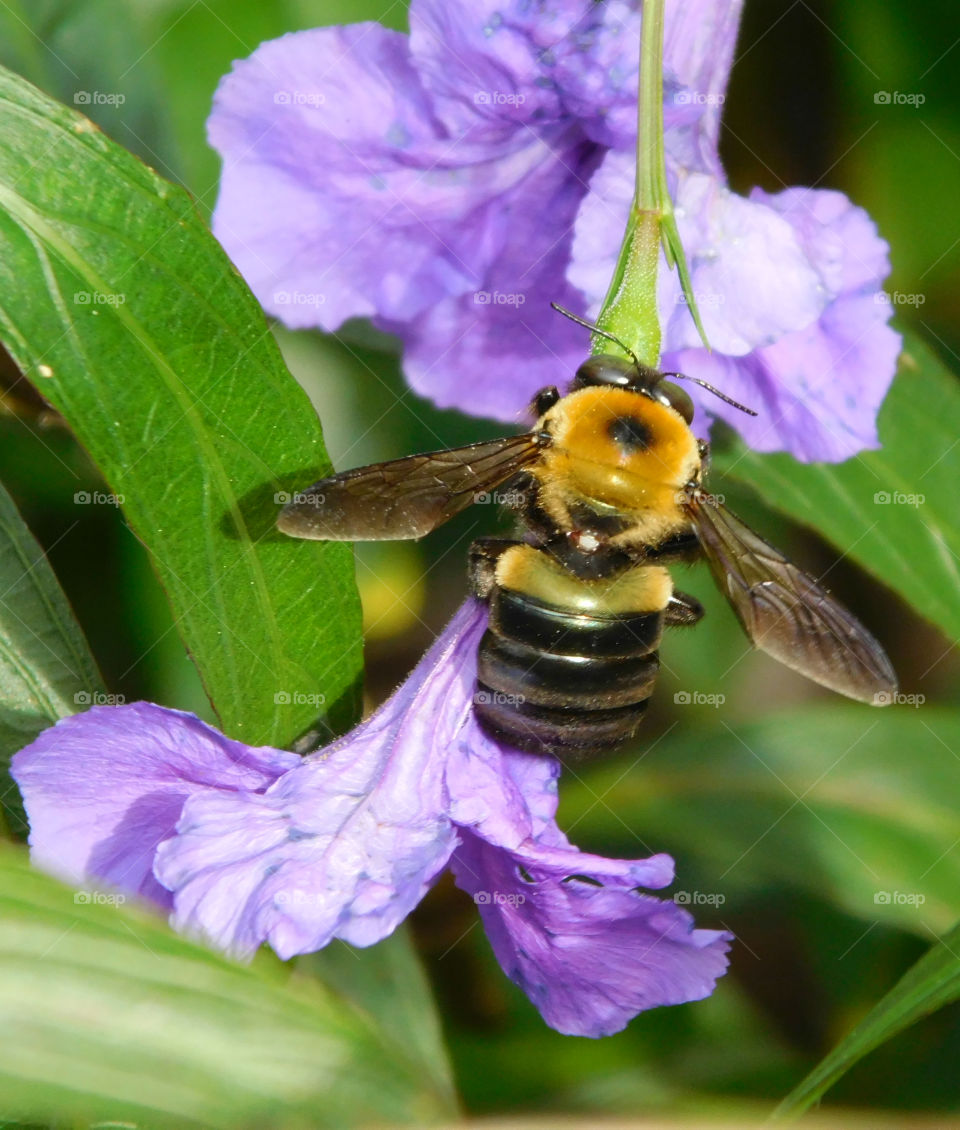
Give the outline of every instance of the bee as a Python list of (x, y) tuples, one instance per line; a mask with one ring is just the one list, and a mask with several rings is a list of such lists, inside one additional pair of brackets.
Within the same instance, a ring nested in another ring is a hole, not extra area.
[(315, 483), (284, 507), (278, 529), (295, 538), (368, 541), (420, 538), (492, 490), (516, 514), (522, 537), (478, 539), (469, 550), (469, 573), (473, 594), (488, 605), (488, 626), (479, 645), (474, 713), (486, 732), (513, 748), (573, 763), (615, 750), (633, 738), (647, 708), (657, 676), (663, 628), (696, 624), (705, 611), (697, 599), (675, 589), (669, 566), (704, 558), (752, 643), (791, 669), (842, 695), (879, 706), (893, 700), (898, 684), (890, 662), (875, 638), (816, 581), (738, 519), (704, 486), (710, 446), (691, 431), (694, 409), (688, 393), (666, 377), (693, 380), (735, 406), (756, 415), (700, 380), (647, 367), (616, 338), (558, 307), (561, 313), (618, 344), (630, 359), (610, 353), (594, 354), (580, 365), (564, 395), (552, 386), (539, 391), (531, 407), (537, 423), (526, 433), (345, 471)]

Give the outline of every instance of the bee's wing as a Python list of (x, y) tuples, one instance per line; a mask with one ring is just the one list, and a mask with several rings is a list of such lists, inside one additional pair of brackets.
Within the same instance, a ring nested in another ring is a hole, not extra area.
[(897, 689), (896, 675), (885, 652), (871, 634), (821, 586), (716, 501), (701, 492), (690, 500), (690, 510), (706, 557), (718, 586), (728, 599), (751, 642), (784, 664), (825, 687), (854, 699), (882, 706), (892, 701)]
[(347, 471), (322, 480), (295, 495), (282, 511), (277, 524), (281, 531), (295, 537), (319, 540), (351, 540), (366, 541), (411, 539), (426, 535), (477, 499), (477, 495), (496, 487), (538, 456), (543, 442), (534, 432), (447, 450), (412, 456)]

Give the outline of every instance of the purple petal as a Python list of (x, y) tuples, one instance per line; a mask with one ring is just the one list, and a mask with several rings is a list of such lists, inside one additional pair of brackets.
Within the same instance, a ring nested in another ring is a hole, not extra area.
[[(830, 298), (799, 237), (787, 219), (762, 202), (737, 195), (714, 177), (701, 174), (682, 176), (675, 198), (679, 231), (687, 256), (694, 294), (711, 347), (720, 354), (742, 355), (815, 322)], [(683, 298), (677, 271), (669, 271), (663, 263), (658, 297), (664, 331), (664, 351), (700, 347), (700, 337)]]
[(686, 0), (681, 4), (668, 6), (665, 23), (664, 62), (666, 71), (674, 77), (675, 83), (667, 85), (665, 112), (665, 147), (672, 160), (681, 167), (722, 176), (718, 147), (720, 123), (742, 8), (743, 0)]
[[(597, 314), (608, 289), (632, 203), (634, 188), (634, 155), (610, 150), (592, 177), (589, 189), (576, 216), (570, 260), (566, 271), (567, 281), (580, 291), (587, 310)], [(663, 285), (662, 273), (657, 281)]]
[(157, 845), (173, 835), (185, 801), (192, 796), (238, 790), (254, 793), (267, 787), (300, 760), (296, 755), (268, 748), (252, 748), (227, 738), (192, 715), (143, 702), (119, 707), (97, 707), (60, 721), (13, 757), (11, 771), (21, 790), (30, 822), (31, 855), (36, 865), (76, 884), (95, 879), (169, 907), (171, 896), (153, 877), (152, 866)]
[(879, 235), (876, 226), (864, 209), (854, 205), (843, 193), (831, 190), (792, 188), (771, 194), (754, 187), (749, 198), (770, 208), (786, 219), (797, 233), (808, 259), (821, 276), (822, 284), (831, 297), (857, 293), (873, 295), (880, 291), (882, 282), (890, 272), (889, 246)]
[[(411, 384), (440, 403), (515, 421), (537, 389), (556, 378), (557, 366), (541, 342), (549, 339), (566, 359), (583, 350), (583, 336), (549, 310), (549, 300), (577, 301), (561, 281), (573, 219), (596, 161), (595, 149), (569, 130), (542, 137), (523, 129), (494, 146), (486, 142), (481, 118), (470, 136), (452, 137), (436, 122), (410, 60), (407, 38), (372, 25), (294, 34), (266, 44), (222, 82), (210, 122), (210, 137), (225, 159), (214, 229), (268, 311), (289, 325), (334, 328), (351, 315), (375, 316), (378, 326), (406, 337)], [(517, 226), (529, 229), (530, 238), (514, 239)]]
[[(830, 298), (798, 234), (787, 219), (761, 201), (737, 196), (715, 177), (699, 174), (681, 174), (675, 197), (678, 226), (691, 273), (692, 288), (711, 347), (720, 354), (742, 355), (816, 321)], [(568, 278), (586, 294), (589, 307), (597, 310), (606, 288), (611, 265), (617, 255), (619, 235), (629, 213), (633, 183), (632, 156), (611, 152), (593, 178), (589, 196), (581, 208)], [(701, 341), (681, 290), (678, 274), (661, 259), (658, 298), (665, 352), (698, 347)]]
[(496, 152), (450, 137), (437, 121), (410, 61), (408, 38), (373, 23), (295, 33), (263, 44), (220, 83), (209, 125), (210, 140), (225, 159), (213, 229), (265, 307), (288, 325), (335, 327), (354, 314), (408, 320), (447, 296), (477, 289), (488, 249), (476, 210), (510, 189), (541, 159), (533, 139)]
[(636, 886), (659, 888), (672, 881), (672, 860), (662, 855), (639, 861), (605, 860), (567, 849), (530, 844), (513, 853), (491, 846), (472, 834), (465, 835), (451, 862), (459, 885), (475, 898), (495, 953), (505, 973), (525, 991), (550, 1026), (565, 1034), (598, 1037), (619, 1031), (643, 1009), (701, 999), (709, 994), (726, 968), (729, 933), (694, 929), (691, 916), (674, 904), (634, 892)]
[[(557, 784), (561, 766), (554, 758), (515, 751), (500, 744), (483, 731), (471, 709), (449, 753), (445, 774), (448, 810), (454, 823), (475, 832), (493, 845), (513, 849), (529, 839), (542, 837), (551, 841), (560, 834), (554, 823), (558, 800)], [(471, 674), (475, 679), (476, 655), (471, 657)]]
[[(479, 113), (491, 123), (491, 137), (500, 136), (495, 130), (519, 123), (536, 130), (545, 124), (575, 121), (586, 137), (608, 147), (635, 148), (640, 21), (637, 0), (612, 0), (586, 5), (580, 0), (532, 4), (525, 0), (414, 0), (410, 10), (412, 50), (416, 66), (442, 119), (455, 134), (470, 127)], [(701, 155), (706, 167), (715, 165), (720, 114), (743, 0), (696, 0), (667, 9), (664, 54), (668, 93), (665, 109), (667, 129), (686, 126), (674, 144), (685, 153)]]
[[(691, 387), (699, 412), (725, 419), (758, 451), (787, 450), (803, 460), (842, 460), (877, 444), (876, 415), (894, 374), (901, 340), (886, 324), (891, 313), (880, 286), (889, 269), (887, 247), (868, 216), (839, 193), (795, 188), (776, 195), (755, 190), (748, 200), (734, 195), (713, 177), (679, 174), (678, 224), (690, 265), (693, 289), (713, 352), (702, 349), (676, 274), (662, 265), (658, 297), (664, 335), (662, 367), (702, 378), (761, 413), (755, 420), (711, 396)], [(603, 292), (607, 267), (615, 253), (611, 211), (626, 215), (633, 186), (627, 156), (611, 152), (595, 176), (578, 220), (569, 278), (596, 308)]]
[(558, 91), (551, 82), (536, 83), (544, 70), (538, 58), (542, 51), (537, 41), (537, 31), (563, 39), (575, 17), (561, 5), (538, 20), (530, 6), (511, 0), (501, 4), (491, 0), (412, 0), (409, 13), (411, 55), (438, 115), (454, 136), (480, 127), (484, 136), (495, 143), (530, 121), (553, 125), (563, 113)]
[(446, 776), (451, 817), (458, 826), (468, 828), (495, 846), (513, 849), (532, 837), (547, 842), (566, 842), (554, 822), (558, 801), (559, 762), (550, 757), (519, 752), (499, 745), (482, 730), (472, 715), (450, 755)]
[[(214, 229), (268, 311), (290, 326), (335, 328), (350, 316), (365, 316), (404, 339), (410, 384), (440, 404), (516, 423), (533, 394), (546, 384), (563, 382), (585, 353), (584, 334), (549, 311), (550, 300), (581, 308), (580, 296), (563, 278), (570, 255), (573, 222), (602, 151), (598, 142), (633, 147), (639, 17), (636, 3), (619, 0), (584, 7), (580, 0), (551, 3), (417, 0), (412, 6), (410, 39), (372, 23), (300, 33), (264, 44), (221, 83), (210, 122), (210, 140), (225, 158)], [(673, 85), (693, 83), (703, 89), (667, 115), (693, 139), (712, 136), (713, 91), (724, 83), (739, 5), (728, 1), (671, 10), (667, 37)]]
[(814, 325), (786, 336), (773, 345), (739, 358), (728, 358), (699, 349), (664, 355), (663, 366), (703, 378), (761, 413), (753, 419), (698, 390), (694, 394), (699, 410), (724, 419), (738, 430), (751, 448), (761, 452), (787, 450), (803, 461), (840, 461), (878, 445), (876, 417), (895, 371), (902, 338), (886, 324), (892, 310), (881, 294), (844, 296), (834, 301)]
[(417, 904), (446, 863), (457, 842), (457, 832), (447, 815), (443, 765), (472, 713), (476, 648), (487, 621), (484, 607), (471, 600), (459, 612), (409, 678), (373, 716), (350, 734), (288, 773), (264, 794), (199, 797), (185, 806), (176, 836), (158, 851), (156, 874), (175, 894), (175, 924), (237, 954), (248, 954), (266, 940), (282, 958), (318, 949), (337, 936), (354, 945), (370, 945), (389, 934)]
[(864, 210), (851, 204), (840, 192), (794, 188), (773, 196), (755, 189), (750, 198), (775, 211), (793, 226), (828, 302), (819, 319), (741, 358), (727, 358), (697, 348), (666, 353), (663, 365), (703, 378), (761, 413), (755, 420), (694, 389), (700, 408), (727, 421), (739, 431), (750, 446), (759, 451), (788, 450), (802, 460), (840, 461), (877, 445), (876, 417), (895, 373), (902, 338), (887, 325), (892, 311), (881, 288), (889, 269), (888, 248)]
[(472, 414), (520, 423), (534, 394), (546, 385), (566, 383), (588, 350), (587, 333), (550, 309), (550, 301), (576, 307), (583, 305), (578, 292), (563, 280), (575, 217), (596, 161), (596, 148), (587, 144), (569, 148), (559, 142), (553, 151), (542, 142), (543, 159), (524, 181), (491, 205), (490, 233), (496, 231), (496, 254), (491, 254), (481, 285), (469, 294), (440, 302), (409, 327), (390, 326), (405, 337), (404, 369), (411, 386), (443, 407), (455, 407)]
[(634, 894), (634, 887), (660, 888), (673, 881), (673, 862), (666, 854), (628, 862), (578, 852), (556, 825), (558, 763), (554, 759), (508, 750), (485, 734), (471, 713), (449, 755), (446, 771), (449, 812), (461, 829), (461, 842), (451, 860), (458, 884), (475, 898), (495, 952), (505, 972), (529, 995), (548, 1023), (563, 1033), (597, 1036), (620, 1030), (641, 1009), (707, 996), (725, 966), (726, 934), (692, 929), (692, 918), (673, 904)]
[(576, 122), (582, 134), (599, 143), (632, 145), (635, 138), (639, 27), (637, 4), (621, 0), (585, 5), (579, 0), (556, 0), (548, 5), (520, 0), (414, 0), (410, 8), (411, 45), (416, 65), (441, 117), (455, 133), (470, 127), (480, 115), (490, 124), (490, 137), (502, 135), (502, 129), (516, 124), (536, 131), (546, 125)]

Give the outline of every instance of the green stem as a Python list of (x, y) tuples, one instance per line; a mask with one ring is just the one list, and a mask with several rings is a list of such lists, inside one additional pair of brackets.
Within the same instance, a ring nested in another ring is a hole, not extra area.
[(643, 7), (643, 21), (641, 31), (638, 116), (637, 158), (634, 205), (638, 210), (659, 213), (665, 200), (669, 206), (669, 199), (664, 190), (666, 185), (664, 157), (663, 106), (663, 64), (664, 0), (645, 0)]
[[(641, 30), (636, 173), (634, 195), (615, 272), (597, 320), (598, 327), (616, 336), (644, 363), (655, 367), (659, 362), (661, 338), (657, 307), (657, 282), (661, 241), (670, 265), (677, 267), (687, 302), (701, 336), (709, 349), (696, 305), (667, 187), (663, 124), (663, 49), (665, 0), (644, 0)], [(593, 340), (593, 352), (621, 352), (598, 334)]]

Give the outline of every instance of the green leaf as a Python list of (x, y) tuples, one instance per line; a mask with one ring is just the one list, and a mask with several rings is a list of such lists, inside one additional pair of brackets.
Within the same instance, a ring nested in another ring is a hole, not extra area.
[(873, 708), (837, 703), (777, 714), (748, 724), (723, 719), (713, 728), (691, 724), (677, 727), (647, 748), (638, 772), (626, 773), (622, 764), (612, 764), (564, 784), (562, 826), (587, 848), (627, 856), (666, 850), (678, 859), (676, 890), (690, 893), (689, 906), (708, 926), (756, 897), (756, 891), (793, 886), (832, 902), (870, 924), (892, 924), (926, 937), (947, 930), (960, 916), (960, 855), (953, 850), (957, 836), (956, 796), (960, 761), (960, 719), (955, 711), (930, 706)]
[(373, 20), (398, 29), (406, 27), (406, 4), (388, 10), (377, 0), (250, 0), (155, 0), (82, 0), (6, 0), (0, 7), (0, 62), (68, 105), (77, 105), (114, 139), (157, 167), (163, 176), (183, 184), (194, 194), (199, 209), (207, 216), (216, 201), (220, 161), (205, 139), (205, 124), (217, 85), (236, 59), (251, 54), (259, 43), (302, 29)]
[(787, 454), (758, 455), (737, 442), (730, 448), (717, 449), (714, 462), (718, 471), (747, 481), (770, 506), (817, 530), (953, 638), (960, 639), (960, 529), (957, 520), (957, 486), (960, 476), (960, 386), (926, 345), (908, 335), (898, 374), (881, 410), (878, 423), (882, 449), (865, 452), (841, 464), (801, 464)]
[(285, 367), (256, 301), (198, 217), (187, 194), (164, 181), (82, 118), (6, 72), (0, 74), (0, 335), (20, 366), (70, 423), (105, 475), (137, 537), (146, 545), (173, 607), (176, 621), (226, 732), (250, 743), (287, 744), (310, 725), (325, 704), (335, 727), (353, 719), (360, 659), (360, 614), (349, 546), (294, 542), (274, 532), (277, 490), (290, 492), (329, 470), (317, 416)]
[(960, 924), (936, 943), (903, 977), (897, 984), (870, 1012), (867, 1016), (779, 1105), (773, 1115), (773, 1121), (791, 1121), (810, 1108), (843, 1074), (868, 1053), (921, 1018), (960, 998)]
[(128, 0), (85, 0), (80, 5), (70, 0), (7, 0), (0, 9), (0, 65), (6, 66), (69, 105), (80, 105), (112, 136), (141, 155), (158, 161), (172, 150), (164, 126), (164, 87), (150, 50), (150, 40), (140, 31), (137, 5)]
[(447, 1096), (452, 1105), (455, 1101), (453, 1080), (439, 1019), (429, 984), (406, 927), (401, 927), (390, 937), (369, 948), (358, 949), (338, 941), (323, 950), (298, 959), (298, 969), (311, 972), (332, 985), (375, 1018), (382, 1029), (401, 1037), (409, 1055), (416, 1058), (435, 1093)]
[(340, 995), (305, 977), (293, 976), (266, 954), (249, 966), (239, 966), (172, 933), (156, 916), (105, 902), (123, 897), (70, 892), (62, 885), (30, 869), (22, 851), (0, 850), (0, 1114), (9, 1118), (118, 1120), (180, 1130), (243, 1127), (339, 1128), (369, 1123), (422, 1125), (454, 1114), (447, 1095), (438, 1094), (402, 1042), (403, 1032), (389, 1038)]
[(93, 700), (103, 688), (96, 666), (63, 592), (41, 548), (24, 523), (6, 491), (0, 485), (0, 760), (5, 766), (11, 755), (33, 740), (40, 731)]

